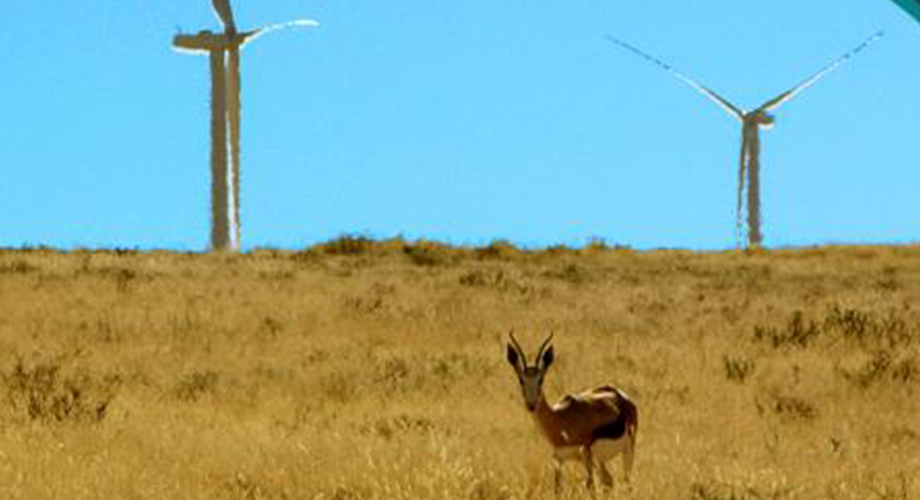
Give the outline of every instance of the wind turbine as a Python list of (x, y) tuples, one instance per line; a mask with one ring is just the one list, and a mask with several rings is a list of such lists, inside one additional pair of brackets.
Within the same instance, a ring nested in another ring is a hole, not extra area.
[(915, 19), (915, 20), (920, 21), (920, 0), (893, 0), (893, 1)]
[[(194, 35), (180, 33), (173, 38), (173, 46), (176, 50), (198, 53), (206, 53), (210, 55), (211, 92), (211, 249), (217, 251), (239, 251), (241, 239), (240, 228), (240, 170), (241, 94), (240, 52), (243, 46), (268, 32), (293, 26), (314, 27), (319, 24), (312, 20), (298, 20), (270, 25), (265, 27), (243, 32), (238, 32), (229, 0), (211, 0), (213, 9), (224, 28), (224, 33), (214, 33), (206, 29)], [(228, 149), (232, 167), (228, 169)]]
[(608, 40), (660, 67), (710, 99), (723, 109), (742, 123), (742, 141), (738, 172), (737, 211), (736, 228), (739, 248), (742, 244), (743, 234), (742, 214), (745, 189), (747, 185), (747, 239), (749, 248), (756, 249), (760, 247), (762, 240), (760, 209), (760, 145), (759, 130), (773, 128), (775, 119), (771, 113), (838, 67), (882, 36), (883, 32), (879, 31), (851, 50), (838, 58), (788, 91), (782, 93), (750, 111), (746, 111), (733, 104), (712, 90), (682, 73), (670, 65), (648, 54), (628, 43), (608, 35)]

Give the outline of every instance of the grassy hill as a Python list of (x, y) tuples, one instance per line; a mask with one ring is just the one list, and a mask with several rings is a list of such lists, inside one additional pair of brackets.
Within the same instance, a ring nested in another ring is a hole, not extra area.
[[(549, 398), (607, 382), (619, 385), (637, 401), (640, 415), (635, 476), (631, 488), (619, 481), (611, 497), (654, 499), (910, 499), (920, 494), (920, 247), (838, 247), (777, 251), (756, 255), (672, 251), (638, 252), (595, 245), (582, 250), (559, 248), (529, 253), (499, 242), (484, 248), (454, 248), (436, 244), (344, 238), (300, 252), (258, 251), (245, 255), (204, 255), (161, 252), (0, 250), (0, 499), (470, 499), (553, 498), (548, 450), (525, 409), (513, 372), (504, 359), (504, 341), (511, 328), (530, 352), (553, 330), (557, 360), (546, 380)], [(565, 498), (586, 497), (581, 469), (567, 467)]]

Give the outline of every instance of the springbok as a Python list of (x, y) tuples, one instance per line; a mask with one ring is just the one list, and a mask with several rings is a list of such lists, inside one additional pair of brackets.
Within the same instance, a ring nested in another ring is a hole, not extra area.
[(507, 360), (515, 370), (520, 383), (526, 406), (541, 431), (553, 448), (553, 456), (555, 491), (559, 493), (561, 483), (562, 465), (566, 460), (581, 460), (587, 469), (587, 488), (594, 489), (594, 469), (599, 469), (602, 484), (607, 487), (613, 486), (613, 479), (606, 467), (607, 462), (622, 453), (625, 481), (629, 482), (633, 462), (638, 419), (637, 407), (624, 392), (613, 386), (605, 385), (576, 394), (567, 394), (552, 405), (547, 403), (543, 390), (544, 376), (554, 360), (552, 334), (543, 342), (532, 366), (528, 365), (526, 356), (513, 334), (509, 333), (511, 343), (507, 343)]

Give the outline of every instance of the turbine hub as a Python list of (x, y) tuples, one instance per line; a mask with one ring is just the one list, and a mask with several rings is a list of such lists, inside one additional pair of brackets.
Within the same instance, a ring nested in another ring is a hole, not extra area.
[(756, 122), (760, 128), (767, 129), (772, 129), (775, 125), (775, 117), (767, 112), (766, 111), (758, 110), (756, 113)]
[(179, 34), (174, 37), (173, 42), (173, 46), (178, 49), (196, 52), (208, 52), (222, 50), (227, 50), (240, 47), (245, 44), (248, 39), (258, 32), (254, 31), (239, 33), (214, 33), (209, 30), (203, 30), (194, 35), (188, 34)]

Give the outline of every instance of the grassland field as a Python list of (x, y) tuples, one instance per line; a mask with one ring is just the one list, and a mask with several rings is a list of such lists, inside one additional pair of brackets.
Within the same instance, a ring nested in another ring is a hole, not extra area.
[[(594, 244), (582, 249), (554, 248), (528, 252), (500, 242), (482, 248), (452, 247), (430, 242), (376, 241), (347, 237), (301, 251), (258, 250), (242, 255), (35, 249), (0, 249), (0, 499), (274, 499), (451, 499), (474, 500), (553, 499), (550, 452), (526, 411), (513, 372), (504, 359), (506, 334), (511, 328), (531, 353), (552, 330), (557, 359), (545, 382), (549, 399), (600, 384), (613, 383), (632, 395), (641, 412), (633, 484), (625, 485), (615, 462), (616, 488), (598, 493), (600, 498), (718, 500), (803, 499), (904, 500), (920, 498), (920, 247), (823, 247), (744, 254), (736, 252), (634, 251)], [(562, 498), (590, 498), (581, 468), (567, 465)]]

